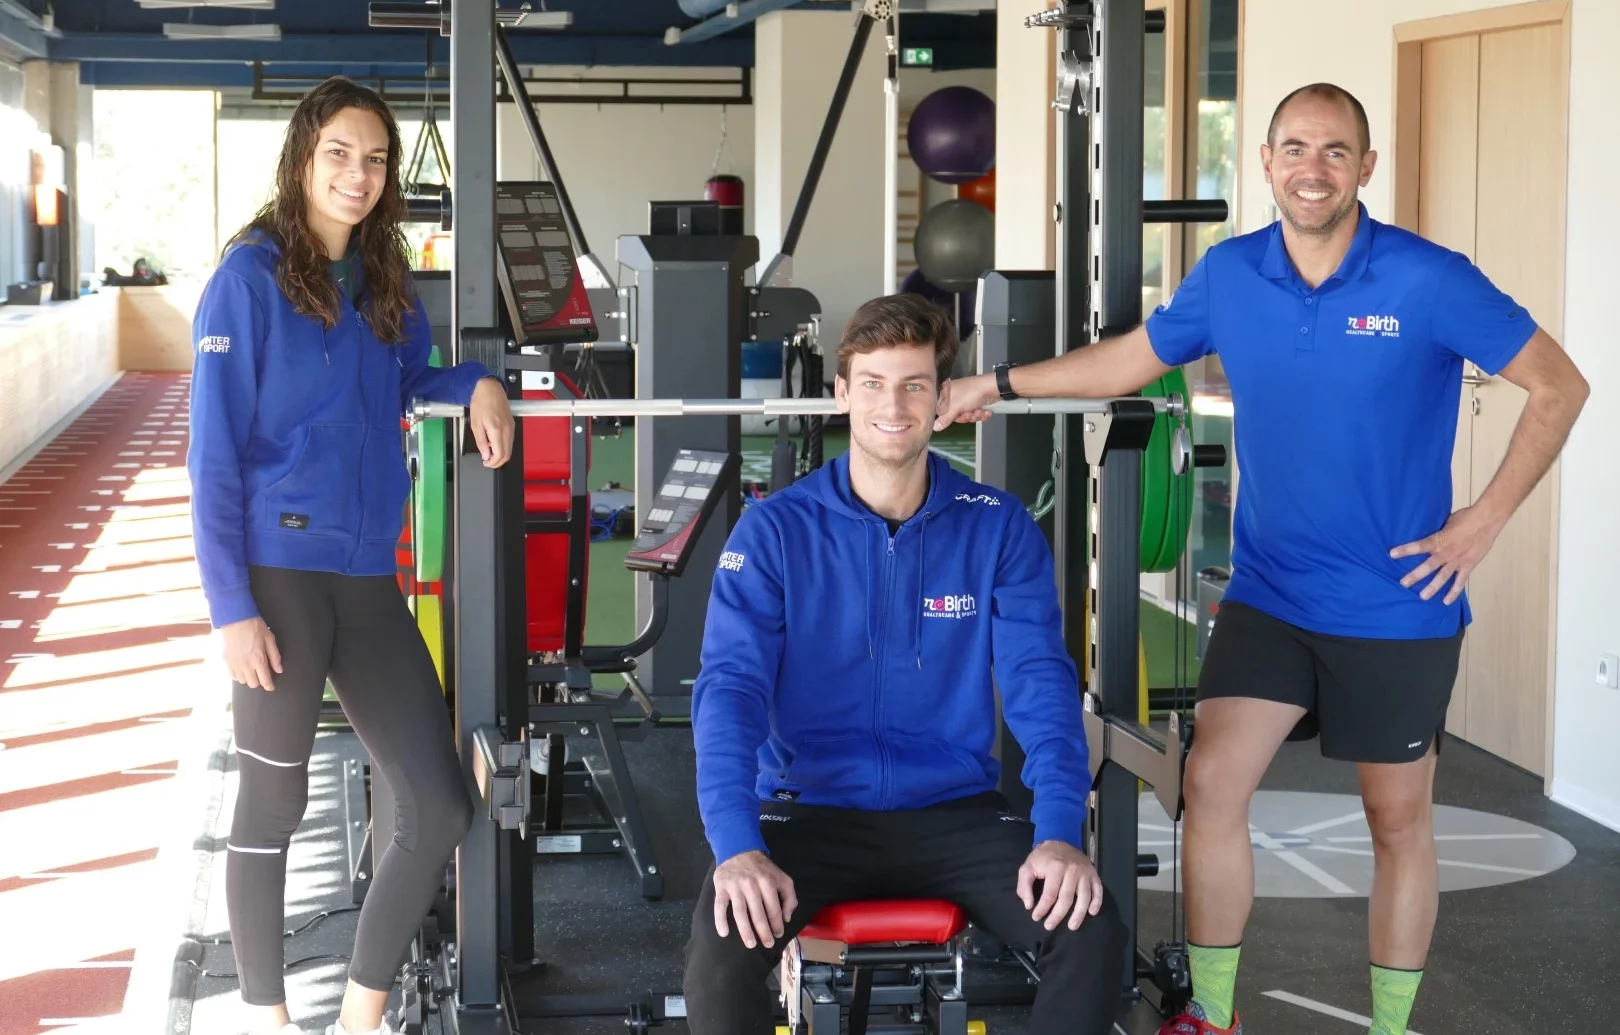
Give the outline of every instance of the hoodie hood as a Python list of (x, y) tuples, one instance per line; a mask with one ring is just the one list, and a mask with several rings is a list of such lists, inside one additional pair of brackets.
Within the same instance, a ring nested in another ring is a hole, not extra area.
[[(941, 455), (930, 452), (927, 456), (928, 490), (921, 507), (891, 536), (887, 520), (858, 499), (851, 486), (849, 456), (846, 452), (786, 489), (828, 509), (835, 517), (860, 522), (866, 537), (866, 598), (868, 657), (876, 657), (882, 597), (876, 576), (885, 555), (893, 553), (899, 540), (914, 535), (918, 537), (915, 600), (923, 599), (925, 574), (929, 571), (927, 537), (929, 524), (952, 507), (981, 497), (979, 487)], [(921, 612), (911, 609), (911, 647), (917, 669), (924, 668)]]

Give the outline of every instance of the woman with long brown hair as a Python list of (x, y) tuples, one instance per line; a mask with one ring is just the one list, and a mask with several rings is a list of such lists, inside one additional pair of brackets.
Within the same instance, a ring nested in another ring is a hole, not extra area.
[(378, 94), (339, 76), (316, 87), (300, 102), (287, 132), (270, 201), (232, 240), (201, 297), (194, 324), (190, 455), (194, 536), (203, 589), (231, 673), (239, 790), (228, 846), (226, 893), (242, 998), (257, 1011), (251, 1032), (301, 1035), (285, 1005), (283, 937), (287, 848), (308, 803), (308, 768), (324, 686), (330, 680), (353, 728), (397, 795), (396, 835), (387, 846), (374, 846), (373, 879), (358, 924), (340, 1019), (327, 1035), (385, 1032), (384, 1006), (413, 936), (473, 815), (435, 667), (395, 579), (395, 552), (410, 484), (400, 437), (400, 416), (413, 396), (468, 406), (471, 430), (486, 466), (499, 467), (510, 457), (514, 425), (503, 384), (479, 363), (430, 368), (430, 328), (414, 288), (402, 235), (401, 142), (395, 119)]

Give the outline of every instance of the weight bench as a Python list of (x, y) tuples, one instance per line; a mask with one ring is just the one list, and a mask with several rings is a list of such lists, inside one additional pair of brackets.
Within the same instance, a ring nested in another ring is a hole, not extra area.
[[(779, 968), (780, 999), (787, 1012), (787, 1024), (778, 1028), (778, 1035), (840, 1035), (847, 1014), (847, 1035), (984, 1035), (984, 1022), (968, 1022), (962, 984), (967, 924), (966, 912), (953, 902), (922, 900), (873, 900), (837, 904), (821, 909), (784, 950)], [(892, 1017), (882, 1023), (872, 1023), (872, 1009), (886, 1010)]]
[[(668, 617), (668, 581), (682, 574), (722, 491), (729, 491), (741, 462), (738, 455), (681, 449), (661, 485), (679, 498), (655, 497), (647, 514), (636, 514), (638, 535), (624, 563), (631, 572), (646, 572), (653, 585), (653, 608), (646, 625), (629, 644), (588, 647), (584, 639), (591, 528), (591, 501), (587, 483), (590, 455), (591, 421), (563, 416), (535, 416), (521, 420), (524, 493), (527, 681), (530, 688), (529, 761), (532, 767), (525, 812), (536, 855), (621, 854), (633, 862), (644, 898), (660, 899), (664, 882), (623, 754), (622, 741), (638, 739), (662, 719), (636, 677), (637, 661), (662, 634)], [(580, 397), (576, 387), (563, 373), (549, 372), (550, 387), (523, 390), (524, 400), (566, 400)], [(593, 738), (600, 751), (570, 759), (569, 738)], [(617, 692), (593, 688), (594, 675), (621, 676), (625, 687)]]

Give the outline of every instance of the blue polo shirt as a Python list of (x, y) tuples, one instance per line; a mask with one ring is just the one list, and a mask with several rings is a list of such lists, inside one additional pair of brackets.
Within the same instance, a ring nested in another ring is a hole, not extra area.
[(1426, 601), (1399, 580), (1426, 558), (1391, 559), (1390, 549), (1440, 531), (1453, 509), (1452, 463), (1464, 358), (1494, 376), (1510, 362), (1537, 329), (1534, 319), (1464, 256), (1397, 227), (1372, 220), (1362, 205), (1355, 237), (1337, 272), (1313, 290), (1298, 275), (1287, 253), (1280, 222), (1211, 247), (1166, 302), (1145, 321), (1150, 341), (1162, 362), (1177, 367), (1212, 353), (1220, 356), (1232, 393), (1238, 481), (1230, 583), (1225, 596), (1309, 631), (1354, 637), (1415, 639), (1453, 636), (1471, 619), (1466, 595), (1447, 606), (1443, 592)]

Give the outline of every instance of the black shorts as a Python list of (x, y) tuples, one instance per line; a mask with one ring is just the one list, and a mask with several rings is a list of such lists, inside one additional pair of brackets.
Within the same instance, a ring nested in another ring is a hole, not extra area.
[(1225, 697), (1256, 698), (1304, 707), (1308, 714), (1289, 739), (1305, 739), (1320, 734), (1323, 757), (1351, 762), (1402, 763), (1422, 758), (1433, 741), (1437, 751), (1458, 669), (1463, 632), (1441, 639), (1374, 639), (1321, 634), (1299, 628), (1239, 602), (1223, 602), (1217, 615), (1202, 665), (1197, 700)]

